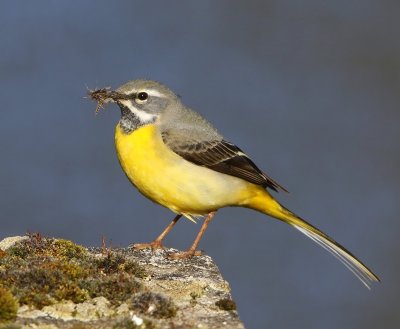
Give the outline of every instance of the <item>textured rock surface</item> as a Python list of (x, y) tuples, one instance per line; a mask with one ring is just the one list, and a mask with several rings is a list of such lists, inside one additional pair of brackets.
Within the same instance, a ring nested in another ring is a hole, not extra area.
[[(129, 273), (124, 270), (124, 266), (135, 264), (145, 274), (134, 277), (140, 288), (135, 288), (129, 296), (122, 295), (123, 299), (113, 299), (113, 295), (101, 296), (102, 290), (91, 292), (81, 287), (88, 287), (78, 282), (78, 286), (70, 289), (79, 289), (78, 297), (82, 298), (82, 302), (49, 298), (50, 302), (41, 307), (35, 307), (34, 304), (22, 303), (18, 299), (18, 289), (7, 283), (9, 289), (20, 303), (15, 323), (2, 324), (4, 328), (69, 328), (74, 329), (97, 328), (188, 328), (244, 328), (237, 314), (228, 283), (222, 277), (217, 267), (209, 256), (197, 256), (189, 260), (171, 260), (166, 257), (167, 253), (176, 251), (172, 249), (152, 251), (148, 250), (133, 251), (129, 249), (108, 250), (91, 248), (85, 251), (85, 263), (79, 263), (74, 254), (63, 251), (63, 259), (74, 266), (74, 271), (79, 268), (78, 274), (83, 271), (78, 265), (94, 263), (107, 265), (100, 275), (110, 282), (106, 275), (126, 277)], [(43, 246), (53, 246), (58, 240), (70, 247), (70, 241), (39, 238), (39, 242), (35, 241), (38, 237), (9, 238), (0, 242), (0, 249), (4, 252), (0, 264), (0, 287), (6, 272), (10, 270), (5, 263), (12, 252), (13, 261), (22, 253), (25, 262), (31, 259), (15, 246), (27, 244), (30, 238), (35, 246), (40, 245), (40, 257), (43, 257)], [(50, 255), (56, 260), (57, 256), (52, 248)], [(35, 248), (30, 244), (29, 252), (34, 252)], [(109, 258), (118, 262), (106, 262)], [(114, 269), (115, 263), (120, 267)], [(73, 285), (63, 282), (67, 286)], [(85, 273), (84, 279), (88, 280)]]

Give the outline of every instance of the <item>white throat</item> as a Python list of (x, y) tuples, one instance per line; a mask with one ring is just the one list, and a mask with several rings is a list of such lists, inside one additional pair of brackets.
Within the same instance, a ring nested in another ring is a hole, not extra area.
[(120, 100), (121, 104), (122, 104), (126, 107), (143, 123), (145, 123), (150, 122), (154, 120), (156, 116), (152, 114), (139, 110), (133, 106), (132, 102), (129, 100)]

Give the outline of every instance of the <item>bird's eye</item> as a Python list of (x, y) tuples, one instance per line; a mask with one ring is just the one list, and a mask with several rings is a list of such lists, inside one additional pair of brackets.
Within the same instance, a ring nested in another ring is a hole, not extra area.
[(146, 101), (148, 98), (148, 94), (145, 92), (141, 92), (137, 94), (137, 99), (142, 102)]

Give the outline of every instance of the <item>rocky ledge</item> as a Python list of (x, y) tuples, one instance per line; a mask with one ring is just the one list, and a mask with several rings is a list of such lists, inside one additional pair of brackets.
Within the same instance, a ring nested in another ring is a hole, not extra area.
[(43, 237), (38, 234), (28, 236), (7, 238), (0, 242), (0, 329), (36, 328), (40, 329), (68, 328), (72, 329), (107, 328), (117, 329), (130, 328), (172, 328), (177, 329), (204, 328), (244, 328), (238, 316), (228, 283), (222, 277), (216, 265), (208, 255), (196, 256), (189, 260), (171, 260), (166, 257), (167, 253), (177, 251), (172, 249), (152, 251), (144, 250), (97, 248), (86, 248), (75, 244), (70, 241)]

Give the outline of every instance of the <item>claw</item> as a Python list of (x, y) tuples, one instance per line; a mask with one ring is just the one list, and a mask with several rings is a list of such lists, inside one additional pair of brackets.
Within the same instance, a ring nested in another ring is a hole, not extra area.
[(133, 245), (132, 248), (136, 250), (138, 250), (150, 248), (154, 251), (155, 250), (160, 249), (164, 249), (164, 248), (163, 244), (159, 241), (152, 241), (154, 242), (146, 243), (138, 243)]
[(194, 256), (200, 256), (203, 254), (202, 251), (198, 250), (187, 250), (187, 251), (172, 253), (168, 254), (167, 258), (176, 260), (179, 259), (189, 259), (193, 257)]

